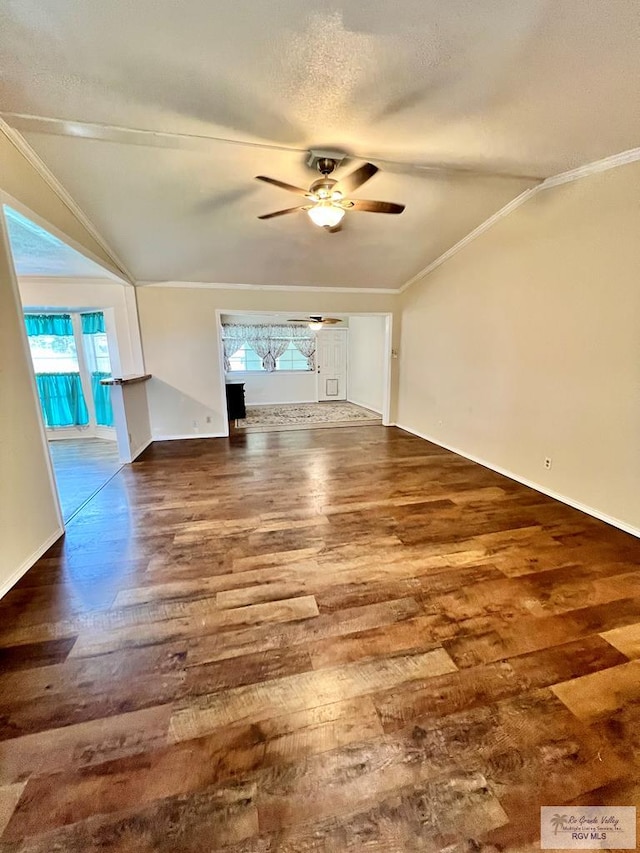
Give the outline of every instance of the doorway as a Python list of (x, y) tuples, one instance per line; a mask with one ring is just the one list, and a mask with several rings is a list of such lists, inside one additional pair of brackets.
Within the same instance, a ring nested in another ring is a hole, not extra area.
[(347, 329), (323, 329), (316, 334), (317, 360), (317, 396), (318, 402), (347, 400)]
[(74, 311), (46, 311), (26, 307), (24, 318), (39, 402), (64, 521), (68, 521), (121, 467), (109, 387), (102, 382), (111, 378), (111, 359), (104, 312), (96, 310)]
[[(114, 372), (117, 377), (122, 369), (118, 330), (122, 325), (130, 330), (127, 315), (119, 308), (124, 282), (53, 234), (46, 225), (12, 200), (10, 205), (3, 203), (0, 210), (6, 224), (18, 292), (23, 309), (23, 321), (33, 374), (33, 390), (39, 404), (42, 426), (42, 436), (48, 447), (52, 474), (62, 518), (65, 523), (120, 469), (126, 448), (115, 427), (110, 388), (101, 384)], [(127, 425), (122, 402), (116, 404), (115, 421)]]
[[(335, 314), (341, 327), (319, 329), (305, 320), (303, 312), (276, 313), (218, 309), (216, 313), (219, 350), (219, 376), (223, 410), (228, 413), (229, 431), (245, 433), (340, 426), (390, 424), (390, 405), (392, 317), (390, 313)], [(227, 405), (231, 396), (242, 401), (241, 416), (237, 407)]]

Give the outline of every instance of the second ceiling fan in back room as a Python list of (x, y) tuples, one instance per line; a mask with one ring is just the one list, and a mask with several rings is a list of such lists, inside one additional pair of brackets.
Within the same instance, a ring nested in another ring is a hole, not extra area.
[(348, 210), (361, 211), (374, 213), (399, 214), (405, 209), (404, 205), (391, 202), (349, 198), (350, 194), (359, 189), (380, 170), (370, 162), (364, 164), (338, 181), (330, 177), (342, 159), (342, 155), (334, 156), (323, 156), (322, 152), (311, 151), (309, 165), (315, 165), (321, 177), (313, 182), (308, 190), (260, 174), (257, 179), (306, 198), (308, 203), (262, 215), (258, 219), (269, 219), (305, 210), (313, 223), (332, 233), (340, 230), (343, 217)]
[(301, 318), (289, 319), (288, 322), (297, 323), (306, 323), (312, 331), (321, 329), (326, 325), (334, 325), (342, 322), (341, 318), (324, 317), (321, 315), (310, 315), (309, 317)]

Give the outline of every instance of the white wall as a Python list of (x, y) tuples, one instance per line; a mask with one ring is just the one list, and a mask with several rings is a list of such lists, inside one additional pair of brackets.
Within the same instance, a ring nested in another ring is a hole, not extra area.
[(117, 275), (123, 275), (105, 248), (87, 230), (70, 209), (58, 196), (52, 188), (34, 168), (0, 127), (0, 187), (7, 203), (15, 207), (17, 201), (19, 210), (23, 204), (25, 215), (38, 218), (41, 224), (70, 245), (108, 268)]
[(52, 482), (49, 457), (45, 447), (42, 425), (32, 372), (17, 285), (15, 281), (4, 219), (0, 214), (0, 596), (4, 594), (32, 564), (63, 532)]
[[(400, 366), (397, 423), (595, 511), (640, 532), (640, 164), (632, 164), (541, 192), (402, 295)], [(552, 470), (543, 469), (544, 457), (552, 457)]]
[(39, 279), (21, 278), (19, 282), (21, 299), (24, 307), (44, 307), (77, 310), (95, 309), (104, 311), (107, 332), (114, 376), (129, 375), (142, 372), (140, 341), (134, 288), (114, 282), (76, 279)]
[[(1, 596), (62, 532), (60, 515), (51, 477), (50, 461), (47, 451), (24, 326), (20, 296), (15, 281), (3, 216), (0, 215), (0, 538), (0, 594)], [(117, 273), (118, 268), (102, 245), (96, 240), (0, 128), (0, 200), (21, 211), (75, 248)]]
[(276, 371), (272, 373), (260, 373), (252, 372), (246, 373), (234, 372), (227, 375), (227, 381), (234, 382), (243, 382), (245, 386), (245, 401), (247, 405), (279, 403), (313, 402), (317, 400), (315, 371), (283, 372)]
[(112, 403), (114, 411), (114, 418), (118, 441), (119, 456), (121, 462), (130, 463), (152, 442), (148, 402), (146, 387), (148, 383), (144, 381), (137, 383), (111, 386)]
[(384, 317), (373, 316), (369, 317), (350, 317), (348, 344), (348, 397), (350, 401), (379, 413), (383, 412), (385, 383), (386, 359), (385, 333), (386, 321)]
[(291, 316), (327, 313), (392, 312), (397, 297), (389, 294), (308, 292), (148, 286), (138, 289), (138, 303), (146, 368), (154, 377), (148, 384), (152, 432), (155, 438), (203, 435), (223, 435), (226, 425), (221, 355), (218, 344), (216, 311), (289, 312)]
[[(142, 374), (144, 369), (137, 312), (136, 294), (134, 287), (107, 280), (60, 279), (42, 279), (20, 278), (19, 284), (23, 307), (44, 307), (77, 310), (98, 309), (104, 312), (113, 376)], [(131, 462), (150, 441), (150, 427), (145, 385), (134, 385), (119, 391), (115, 385), (111, 389), (111, 395), (120, 461)], [(57, 437), (73, 435), (71, 428), (68, 432), (52, 431)], [(109, 437), (104, 431), (99, 434), (103, 437)]]

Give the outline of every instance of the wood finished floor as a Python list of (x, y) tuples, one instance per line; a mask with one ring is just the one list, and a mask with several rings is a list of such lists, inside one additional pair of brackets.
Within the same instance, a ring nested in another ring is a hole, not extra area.
[(640, 542), (608, 526), (400, 430), (373, 426), (154, 444), (135, 465), (125, 467), (73, 518), (64, 541), (56, 544), (0, 603), (0, 852), (5, 853), (169, 852), (278, 853), (536, 850), (540, 805), (589, 804), (640, 805)]
[(49, 446), (63, 517), (67, 521), (77, 510), (122, 467), (119, 460), (117, 442), (96, 438), (83, 438), (79, 439), (62, 439), (49, 441)]

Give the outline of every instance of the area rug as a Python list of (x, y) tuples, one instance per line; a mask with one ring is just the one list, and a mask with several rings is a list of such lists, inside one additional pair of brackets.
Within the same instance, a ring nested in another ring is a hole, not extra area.
[(246, 406), (247, 418), (235, 421), (236, 428), (248, 431), (277, 431), (299, 429), (329, 428), (338, 426), (373, 425), (382, 423), (380, 414), (348, 402), (323, 402), (317, 403)]

